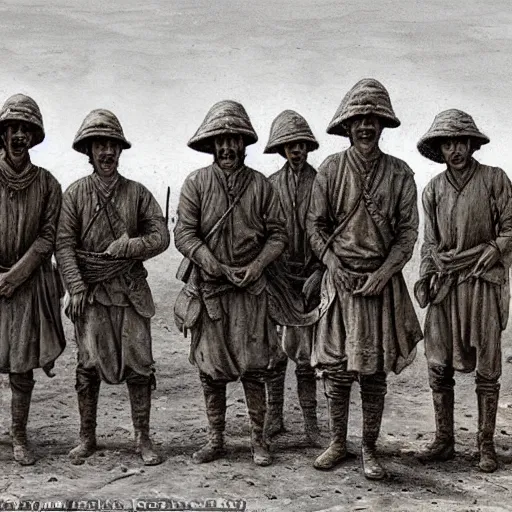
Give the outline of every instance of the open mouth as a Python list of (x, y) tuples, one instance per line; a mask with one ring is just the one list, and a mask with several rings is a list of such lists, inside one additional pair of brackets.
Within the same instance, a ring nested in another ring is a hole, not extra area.
[(23, 154), (26, 150), (27, 149), (27, 145), (25, 141), (12, 141), (11, 147), (13, 155), (19, 156)]
[(358, 135), (358, 139), (363, 142), (370, 142), (374, 140), (375, 138), (375, 133), (376, 132), (364, 130), (366, 131), (359, 132)]

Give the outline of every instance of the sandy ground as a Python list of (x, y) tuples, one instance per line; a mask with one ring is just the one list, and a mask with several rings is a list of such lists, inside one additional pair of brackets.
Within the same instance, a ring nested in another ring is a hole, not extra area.
[[(473, 0), (406, 2), (395, 0), (293, 1), (125, 0), (74, 2), (63, 0), (3, 0), (0, 4), (0, 99), (20, 91), (32, 95), (42, 107), (47, 134), (45, 142), (33, 150), (33, 161), (52, 170), (64, 187), (90, 171), (85, 158), (70, 149), (74, 134), (89, 109), (107, 107), (118, 114), (134, 149), (122, 155), (122, 173), (146, 184), (163, 205), (166, 185), (171, 187), (171, 215), (175, 208), (181, 183), (187, 174), (210, 160), (185, 146), (213, 102), (229, 97), (244, 102), (261, 140), (248, 151), (248, 163), (268, 175), (281, 165), (280, 157), (262, 155), (272, 118), (286, 108), (296, 109), (308, 119), (322, 147), (309, 158), (315, 167), (331, 152), (346, 148), (346, 140), (326, 135), (325, 129), (345, 92), (360, 78), (373, 75), (388, 87), (402, 127), (384, 133), (382, 148), (406, 160), (416, 172), (419, 191), (440, 168), (419, 156), (414, 146), (439, 110), (456, 107), (469, 111), (493, 142), (478, 154), (482, 162), (506, 167), (512, 156), (507, 123), (512, 114), (509, 92), (511, 62), (512, 14), (508, 0), (497, 0), (487, 4)], [(468, 511), (511, 510), (512, 377), (509, 364), (505, 363), (496, 438), (502, 467), (495, 475), (478, 473), (475, 456), (476, 400), (472, 376), (458, 376), (456, 420), (458, 458), (442, 465), (422, 465), (411, 455), (433, 434), (433, 414), (421, 345), (415, 363), (398, 377), (392, 375), (379, 449), (392, 478), (384, 483), (370, 483), (362, 477), (358, 458), (329, 473), (316, 472), (311, 465), (318, 451), (304, 446), (292, 367), (288, 379), (286, 401), (286, 433), (274, 442), (275, 465), (257, 469), (250, 460), (249, 429), (240, 385), (230, 386), (227, 431), (229, 456), (224, 460), (200, 467), (190, 464), (191, 453), (204, 442), (206, 421), (198, 377), (188, 362), (188, 340), (181, 339), (172, 322), (172, 307), (179, 285), (173, 277), (179, 260), (174, 248), (148, 264), (157, 307), (153, 328), (158, 377), (152, 420), (154, 438), (167, 460), (161, 467), (144, 468), (131, 450), (131, 425), (126, 387), (102, 387), (98, 431), (101, 449), (81, 467), (70, 466), (66, 454), (78, 439), (78, 420), (74, 384), (75, 348), (71, 328), (66, 323), (69, 343), (57, 366), (57, 376), (50, 381), (38, 371), (29, 431), (40, 460), (33, 468), (20, 468), (12, 463), (8, 432), (10, 395), (5, 377), (0, 382), (0, 495), (30, 498), (129, 498), (161, 496), (189, 499), (218, 497), (247, 499), (249, 511), (324, 510), (463, 510)], [(360, 441), (360, 400), (354, 387), (349, 439), (357, 453)], [(326, 403), (318, 390), (320, 422), (327, 441)], [(405, 273), (410, 286), (417, 275), (417, 253)], [(510, 327), (504, 334), (504, 359), (510, 355)]]

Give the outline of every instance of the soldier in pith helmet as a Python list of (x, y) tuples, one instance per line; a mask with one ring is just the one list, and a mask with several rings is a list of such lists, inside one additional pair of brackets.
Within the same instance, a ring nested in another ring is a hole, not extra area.
[(76, 386), (80, 416), (80, 444), (69, 453), (73, 463), (79, 464), (96, 451), (96, 425), (98, 397), (101, 381), (111, 384), (127, 383), (130, 399), (137, 451), (146, 465), (157, 465), (163, 460), (153, 448), (149, 433), (151, 394), (156, 385), (150, 326), (150, 320), (155, 312), (152, 296), (146, 279), (147, 273), (142, 262), (163, 252), (170, 244), (170, 236), (160, 207), (151, 193), (140, 183), (128, 179), (118, 172), (121, 152), (131, 147), (116, 116), (108, 110), (98, 109), (88, 113), (77, 133), (72, 148), (88, 157), (93, 169), (91, 174), (73, 183), (64, 194), (57, 238), (57, 257), (70, 299), (66, 312), (74, 324), (78, 351), (78, 363), (76, 371)]
[[(278, 191), (285, 214), (289, 242), (287, 248), (279, 259), (280, 268), (284, 276), (299, 295), (303, 293), (310, 309), (319, 302), (319, 286), (324, 267), (312, 250), (306, 234), (306, 219), (311, 197), (311, 193), (316, 171), (307, 161), (309, 152), (317, 150), (319, 145), (304, 117), (292, 110), (285, 110), (276, 117), (272, 124), (265, 153), (279, 153), (286, 161), (282, 168), (269, 178)], [(313, 446), (320, 446), (320, 434), (317, 423), (316, 408), (316, 378), (310, 362), (312, 346), (313, 326), (303, 327), (283, 327), (281, 339), (283, 352), (280, 361), (267, 384), (268, 405), (266, 427), (266, 432), (269, 437), (276, 435), (284, 429), (283, 420), (284, 391), (285, 379), (288, 357), (296, 363), (295, 369), (299, 402), (302, 409), (307, 440)]]
[[(192, 456), (196, 463), (210, 462), (225, 455), (224, 437), (227, 383), (240, 379), (243, 385), (251, 426), (251, 444), (254, 463), (264, 466), (271, 464), (269, 448), (263, 432), (266, 408), (265, 382), (279, 355), (276, 322), (270, 314), (267, 267), (283, 253), (287, 239), (284, 217), (277, 193), (265, 176), (245, 165), (245, 149), (258, 139), (243, 105), (227, 99), (215, 104), (207, 114), (203, 122), (188, 144), (193, 150), (213, 154), (213, 163), (190, 174), (182, 187), (178, 209), (178, 218), (174, 233), (176, 248), (192, 262), (193, 267), (183, 292), (184, 296), (195, 294), (198, 298), (183, 313), (179, 325), (191, 331), (192, 342), (190, 356), (198, 370), (204, 394), (209, 427), (209, 441)], [(175, 311), (179, 311), (179, 296)]]
[(418, 221), (416, 188), (412, 171), (404, 161), (380, 151), (379, 140), (384, 128), (395, 128), (401, 125), (393, 110), (388, 92), (381, 83), (373, 79), (362, 79), (347, 93), (326, 132), (350, 138), (351, 148), (330, 156), (320, 166), (313, 188), (307, 228), (313, 250), (327, 268), (322, 284), (322, 315), (316, 326), (316, 337), (311, 362), (323, 378), (330, 416), (331, 444), (314, 462), (316, 469), (331, 469), (347, 457), (346, 439), (351, 385), (357, 379), (360, 385), (363, 417), (362, 456), (364, 474), (369, 479), (383, 479), (387, 474), (376, 457), (376, 444), (380, 430), (387, 388), (386, 379), (389, 372), (399, 373), (414, 357), (414, 349), (422, 334), (401, 270), (411, 257), (417, 237)]
[(44, 141), (45, 134), (43, 120), (38, 106), (33, 99), (22, 94), (16, 94), (7, 100), (0, 111), (0, 353), (0, 372), (8, 373), (12, 392), (12, 436), (14, 459), (22, 465), (31, 465), (36, 460), (27, 443), (27, 424), (32, 393), (34, 386), (33, 370), (40, 367), (50, 376), (55, 361), (66, 346), (60, 315), (61, 282), (51, 259), (54, 249), (56, 228), (62, 200), (61, 186), (50, 172), (33, 164), (28, 150)]

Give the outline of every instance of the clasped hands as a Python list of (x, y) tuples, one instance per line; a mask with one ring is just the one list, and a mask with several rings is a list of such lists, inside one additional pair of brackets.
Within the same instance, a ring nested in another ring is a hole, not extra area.
[[(380, 268), (368, 275), (367, 279), (363, 285), (359, 289), (352, 291), (353, 295), (371, 296), (380, 295), (388, 281), (392, 276), (381, 268)], [(350, 290), (350, 285), (346, 281), (343, 271), (343, 266), (337, 257), (332, 253), (328, 252), (324, 258), (324, 262), (332, 274), (339, 277), (346, 288)]]
[(244, 288), (252, 284), (258, 280), (264, 271), (264, 267), (259, 260), (255, 259), (249, 264), (245, 266), (237, 268), (222, 264), (219, 262), (213, 266), (210, 273), (215, 277), (220, 277), (224, 276), (237, 287)]

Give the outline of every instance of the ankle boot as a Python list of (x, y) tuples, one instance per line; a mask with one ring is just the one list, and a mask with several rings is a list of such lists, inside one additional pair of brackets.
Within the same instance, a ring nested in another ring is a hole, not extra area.
[(304, 425), (306, 437), (309, 445), (315, 447), (321, 447), (321, 436), (317, 421), (317, 415), (316, 411), (317, 407), (316, 392), (316, 380), (314, 372), (310, 367), (308, 370), (303, 370), (298, 367), (296, 371), (298, 396), (304, 419)]
[(209, 426), (208, 442), (193, 454), (193, 462), (199, 464), (204, 463), (208, 463), (223, 457), (227, 454), (224, 444), (225, 417), (226, 411), (226, 384), (222, 382), (215, 382), (205, 375), (200, 376), (202, 383)]
[(480, 456), (479, 467), (482, 472), (490, 473), (495, 471), (498, 467), (498, 461), (494, 444), (494, 436), (499, 395), (499, 389), (489, 390), (482, 390), (477, 387), (478, 405), (478, 432), (477, 439)]
[(423, 451), (418, 454), (418, 459), (425, 462), (436, 461), (446, 461), (451, 459), (455, 456), (454, 445), (454, 392), (452, 388), (451, 390), (437, 391), (432, 392), (435, 415), (436, 427), (436, 432), (434, 440)]
[(272, 460), (268, 445), (264, 436), (264, 426), (266, 410), (265, 393), (265, 384), (257, 380), (252, 380), (242, 379), (248, 411), (251, 423), (251, 446), (254, 463), (260, 466), (269, 466)]
[(149, 433), (151, 402), (151, 380), (147, 378), (147, 382), (141, 382), (137, 379), (135, 382), (127, 381), (127, 385), (129, 393), (134, 430), (136, 447), (136, 452), (140, 454), (145, 466), (150, 466), (157, 465), (163, 462), (162, 458), (154, 449)]
[(362, 402), (363, 422), (362, 457), (362, 464), (365, 477), (370, 480), (382, 480), (388, 475), (379, 462), (376, 453), (376, 443), (379, 435), (384, 407), (385, 394), (361, 391)]
[(317, 457), (313, 465), (315, 469), (322, 470), (328, 470), (332, 469), (345, 460), (348, 457), (346, 444), (350, 401), (351, 382), (341, 384), (326, 376), (324, 380), (325, 395), (327, 400), (331, 441), (327, 449), (321, 455)]
[(11, 431), (13, 448), (13, 457), (15, 461), (24, 466), (33, 465), (36, 460), (28, 445), (26, 429), (27, 425), (34, 382), (31, 374), (10, 374), (11, 387), (12, 393), (11, 407), (12, 419), (12, 427)]
[(285, 431), (284, 430), (283, 414), (284, 400), (285, 382), (287, 363), (285, 359), (284, 364), (280, 364), (273, 372), (266, 382), (267, 396), (267, 406), (264, 429), (266, 437), (269, 439)]

